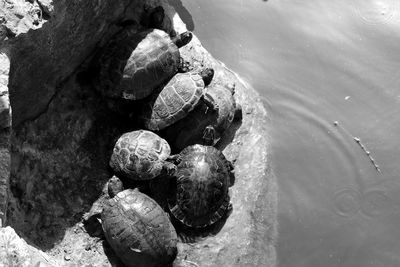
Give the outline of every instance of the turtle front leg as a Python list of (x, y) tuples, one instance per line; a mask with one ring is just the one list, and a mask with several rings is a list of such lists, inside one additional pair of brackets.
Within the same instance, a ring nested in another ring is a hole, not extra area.
[(236, 103), (235, 107), (234, 120), (238, 121), (242, 120), (243, 116), (242, 108), (241, 105)]
[(204, 103), (207, 107), (206, 114), (208, 111), (208, 109), (210, 109), (214, 112), (218, 112), (219, 110), (219, 106), (212, 97), (212, 96), (206, 93), (204, 94), (203, 94), (202, 98), (201, 98)]
[(186, 61), (181, 57), (179, 58), (178, 71), (180, 73), (185, 73), (190, 71), (194, 68), (190, 65), (190, 63)]
[(175, 174), (177, 170), (177, 166), (174, 164), (170, 162), (166, 161), (165, 161), (162, 168), (164, 173), (168, 176), (171, 177), (175, 175), (173, 174)]
[(230, 83), (229, 82), (226, 86), (226, 87), (231, 93), (233, 96), (236, 92), (236, 83), (234, 82)]
[(235, 172), (233, 163), (230, 161), (228, 161), (229, 174), (229, 178), (230, 186), (233, 186), (235, 183)]
[(181, 160), (180, 154), (175, 154), (177, 155), (170, 155), (166, 160), (166, 161), (174, 163), (177, 165), (181, 162), (182, 158)]
[(203, 134), (203, 139), (204, 145), (211, 146), (213, 146), (215, 141), (215, 128), (211, 125), (209, 125), (204, 129)]

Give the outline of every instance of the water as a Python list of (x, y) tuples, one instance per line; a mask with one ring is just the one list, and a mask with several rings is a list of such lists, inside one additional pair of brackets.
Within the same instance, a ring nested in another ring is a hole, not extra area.
[(400, 265), (400, 68), (400, 2), (396, 0), (369, 1), (365, 0), (308, 1), (292, 0), (212, 0), (190, 1), (170, 0), (180, 7), (180, 12), (208, 50), (251, 83), (260, 92), (273, 119), (274, 130), (273, 137), (274, 170), (279, 182), (279, 226), (278, 259), (280, 267), (381, 266), (388, 267)]

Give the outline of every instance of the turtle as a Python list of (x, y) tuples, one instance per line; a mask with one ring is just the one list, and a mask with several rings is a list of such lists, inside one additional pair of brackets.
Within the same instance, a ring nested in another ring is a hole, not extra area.
[(234, 168), (231, 162), (226, 159), (222, 152), (214, 147), (196, 144), (185, 148), (175, 157), (178, 164), (178, 169), (175, 175), (176, 179), (176, 190), (175, 197), (168, 198), (168, 208), (173, 217), (185, 226), (192, 228), (203, 228), (212, 225), (228, 214), (232, 209), (232, 204), (230, 203), (229, 188), (234, 182)]
[(93, 204), (89, 212), (85, 213), (82, 218), (86, 230), (89, 235), (99, 237), (103, 234), (101, 226), (101, 221), (100, 219), (101, 213), (105, 204), (109, 199), (114, 197), (118, 193), (124, 190), (123, 184), (121, 180), (116, 176), (111, 177), (104, 186), (101, 194), (97, 200)]
[(118, 139), (114, 147), (110, 162), (110, 166), (116, 174), (133, 180), (140, 181), (153, 179), (161, 174), (172, 175), (176, 171), (176, 167), (173, 163), (168, 161), (171, 153), (170, 147), (166, 140), (151, 131), (143, 130), (138, 130), (125, 133)]
[(163, 267), (173, 262), (177, 254), (177, 243), (178, 239), (176, 231), (171, 223), (167, 214), (153, 199), (136, 189), (128, 189), (118, 192), (113, 189), (109, 190), (118, 194), (106, 201), (101, 213), (101, 222), (103, 231), (106, 239), (116, 254), (126, 266), (131, 267), (149, 266), (156, 267)]
[[(172, 38), (169, 34), (157, 27), (149, 29), (145, 28), (138, 31), (138, 27), (141, 28), (135, 24), (130, 25), (128, 24), (118, 33), (111, 40), (102, 51), (97, 61), (98, 74), (95, 78), (95, 87), (106, 97), (117, 99), (121, 98), (131, 100), (137, 100), (145, 98), (148, 96), (165, 81), (169, 79), (179, 71), (183, 72), (188, 70), (187, 64), (180, 56), (179, 48), (190, 42), (192, 38), (192, 33), (188, 31), (179, 34)], [(153, 17), (158, 22), (152, 24), (161, 24), (164, 16), (164, 9), (155, 9)]]
[(234, 96), (235, 92), (235, 84), (231, 84), (224, 86), (216, 84), (206, 89), (206, 96), (216, 102), (219, 108), (217, 112), (207, 112), (208, 106), (203, 104), (199, 105), (183, 119), (165, 129), (164, 134), (172, 147), (179, 151), (190, 145), (197, 144), (209, 145), (214, 146), (220, 139), (225, 130), (229, 128), (234, 120), (235, 119), (241, 119), (242, 115), (242, 110), (240, 104), (236, 103)]
[(218, 111), (218, 105), (204, 94), (205, 90), (204, 89), (211, 81), (214, 75), (214, 70), (211, 68), (206, 68), (200, 71), (193, 71), (182, 73), (177, 73), (164, 87), (159, 94), (155, 95), (151, 101), (145, 106), (142, 117), (146, 128), (150, 130), (157, 131), (161, 130), (185, 117), (191, 111), (201, 102), (205, 103), (209, 107), (211, 111)]

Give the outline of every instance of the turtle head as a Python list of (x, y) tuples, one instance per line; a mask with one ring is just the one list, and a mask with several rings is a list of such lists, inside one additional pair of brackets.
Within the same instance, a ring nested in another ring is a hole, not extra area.
[(213, 146), (215, 142), (216, 138), (215, 133), (216, 135), (214, 127), (212, 125), (208, 125), (204, 130), (203, 133), (203, 137), (204, 145), (211, 146)]
[(205, 86), (208, 86), (211, 82), (213, 78), (214, 74), (214, 70), (211, 68), (207, 68), (203, 70), (198, 74), (202, 77), (202, 78), (204, 82)]
[(176, 45), (179, 48), (189, 43), (192, 39), (193, 35), (190, 31), (186, 31), (186, 32), (180, 34), (176, 36), (173, 40), (173, 41)]
[(111, 198), (112, 198), (120, 192), (124, 190), (122, 181), (116, 176), (113, 176), (108, 182), (108, 193), (110, 197)]

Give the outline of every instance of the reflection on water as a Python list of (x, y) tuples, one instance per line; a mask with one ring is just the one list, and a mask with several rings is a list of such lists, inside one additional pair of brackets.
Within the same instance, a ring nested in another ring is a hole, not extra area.
[(279, 227), (278, 257), (281, 267), (360, 266), (400, 267), (400, 137), (400, 0), (347, 0), (327, 1), (273, 0), (266, 2), (255, 0), (208, 0), (196, 1), (182, 0), (182, 6), (191, 14), (196, 33), (207, 49), (246, 79), (260, 92), (273, 118), (273, 164), (279, 185)]

